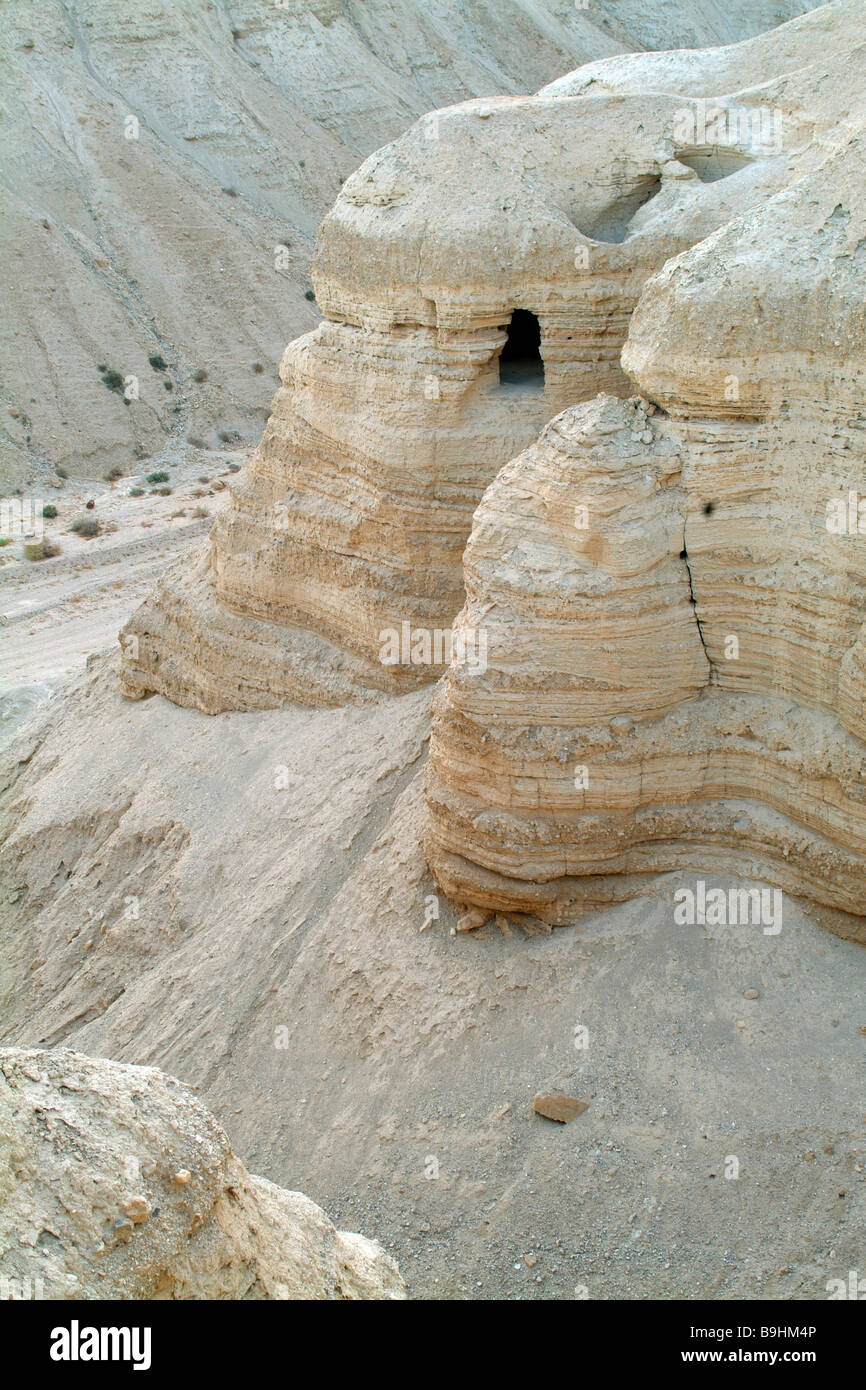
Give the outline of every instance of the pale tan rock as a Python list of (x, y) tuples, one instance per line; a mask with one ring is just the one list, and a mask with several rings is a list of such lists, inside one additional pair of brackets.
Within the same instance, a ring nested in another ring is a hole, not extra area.
[[(274, 706), (291, 699), (323, 704), (366, 698), (370, 691), (400, 692), (433, 679), (448, 666), (446, 637), (464, 598), (461, 557), (483, 489), (559, 410), (603, 391), (624, 395), (630, 388), (619, 361), (632, 311), (648, 275), (731, 220), (764, 202), (791, 179), (790, 162), (747, 123), (708, 171), (696, 142), (680, 134), (686, 96), (649, 87), (624, 95), (497, 97), (432, 112), (350, 176), (320, 230), (312, 276), (325, 322), (287, 348), (267, 430), (244, 480), (235, 483), (233, 506), (214, 526), (208, 548), (170, 573), (125, 629), (122, 689), (133, 699), (155, 691), (208, 712)], [(500, 377), (500, 359), (515, 309), (536, 316), (542, 363)]]
[(156, 1069), (91, 1059), (65, 1048), (52, 1051), (9, 1049), (0, 1052), (0, 1267), (9, 1286), (3, 1297), (42, 1297), (50, 1299), (400, 1299), (406, 1296), (395, 1264), (376, 1243), (356, 1234), (336, 1231), (321, 1209), (305, 1197), (248, 1174), (209, 1111), (180, 1083)]
[[(761, 91), (798, 121), (808, 108), (816, 129), (787, 156), (791, 186), (668, 263), (645, 284), (621, 359), (642, 395), (628, 402), (605, 396), (565, 412), (491, 484), (476, 514), (465, 558), (467, 602), (456, 626), (486, 626), (490, 661), (484, 674), (453, 665), (437, 703), (428, 782), (430, 863), (446, 893), (489, 910), (530, 910), (553, 924), (564, 924), (585, 906), (630, 896), (644, 875), (672, 869), (733, 873), (744, 883), (765, 877), (782, 889), (862, 917), (866, 842), (863, 590), (866, 568), (854, 502), (854, 536), (827, 524), (862, 484), (866, 430), (866, 268), (861, 251), (866, 239), (866, 114), (854, 75), (827, 50), (808, 51), (817, 14), (783, 30), (786, 62), (799, 44), (805, 65)], [(856, 8), (837, 4), (827, 14), (845, 33)]]

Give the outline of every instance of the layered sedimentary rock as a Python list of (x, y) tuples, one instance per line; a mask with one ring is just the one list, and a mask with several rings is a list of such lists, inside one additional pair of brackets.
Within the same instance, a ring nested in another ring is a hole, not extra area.
[[(325, 322), (287, 348), (268, 429), (229, 511), (194, 564), (172, 572), (124, 633), (123, 691), (134, 698), (155, 690), (209, 712), (278, 704), (286, 698), (335, 703), (373, 690), (402, 691), (439, 675), (444, 662), (413, 656), (413, 634), (447, 632), (463, 601), (462, 554), (482, 491), (554, 414), (602, 390), (624, 395), (630, 386), (618, 362), (632, 311), (648, 275), (740, 213), (761, 204), (791, 178), (791, 158), (759, 106), (764, 92), (725, 98), (742, 117), (718, 148), (697, 125), (684, 95), (646, 88), (627, 95), (538, 96), (469, 102), (428, 116), (352, 175), (320, 231), (313, 278)], [(788, 135), (795, 144), (807, 126), (789, 109)], [(389, 635), (407, 631), (395, 659), (387, 655)]]
[(53, 1051), (7, 1049), (0, 1054), (0, 1299), (401, 1299), (406, 1295), (395, 1264), (375, 1242), (335, 1229), (322, 1210), (307, 1198), (249, 1174), (232, 1151), (222, 1129), (189, 1089), (156, 1069), (92, 1059), (64, 1048)]
[[(675, 869), (768, 878), (780, 888), (854, 914), (866, 914), (866, 719), (863, 708), (866, 507), (858, 509), (866, 471), (866, 147), (862, 102), (842, 71), (819, 80), (812, 71), (813, 112), (833, 106), (838, 123), (809, 144), (809, 168), (787, 189), (670, 263), (647, 283), (635, 311), (621, 361), (642, 395), (626, 403), (607, 396), (564, 412), (489, 488), (477, 512), (465, 562), (468, 601), (457, 625), (486, 626), (488, 665), (484, 672), (454, 665), (437, 702), (428, 786), (430, 864), (448, 894), (482, 909), (528, 911), (555, 925), (570, 921), (583, 905), (630, 896), (640, 875)], [(807, 77), (785, 79), (789, 95), (805, 108)]]

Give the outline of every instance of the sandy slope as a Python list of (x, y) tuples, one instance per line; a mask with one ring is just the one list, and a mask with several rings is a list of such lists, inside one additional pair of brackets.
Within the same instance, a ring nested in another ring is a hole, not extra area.
[[(112, 660), (100, 659), (42, 724), (38, 714), (5, 767), (12, 784), (1, 797), (4, 1038), (22, 1045), (70, 1045), (87, 1053), (160, 1066), (195, 1084), (252, 1168), (321, 1202), (338, 1223), (375, 1234), (395, 1256), (414, 1296), (569, 1298), (583, 1285), (592, 1297), (825, 1297), (825, 1281), (859, 1265), (866, 1203), (861, 946), (826, 933), (794, 902), (785, 900), (782, 932), (674, 926), (671, 878), (650, 881), (643, 898), (550, 936), (450, 935), (454, 914), (443, 899), (434, 924), (422, 932), (432, 885), (419, 845), (429, 691), (361, 709), (280, 711), (210, 718), (154, 698), (130, 706), (119, 699)], [(585, 1114), (561, 1128), (530, 1113), (534, 1093), (560, 1089), (591, 1102)], [(574, 1047), (578, 1025), (589, 1028), (589, 1050)], [(723, 1177), (727, 1157), (739, 1158), (740, 1178)]]

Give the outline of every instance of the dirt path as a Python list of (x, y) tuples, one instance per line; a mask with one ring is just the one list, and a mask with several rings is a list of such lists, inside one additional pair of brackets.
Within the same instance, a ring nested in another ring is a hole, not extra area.
[[(228, 482), (246, 461), (246, 453), (189, 454), (148, 463), (149, 471), (169, 474), (170, 495), (153, 492), (145, 475), (123, 478), (112, 486), (101, 480), (70, 480), (41, 500), (57, 507), (58, 517), (44, 520), (44, 539), (62, 548), (57, 557), (33, 563), (24, 557), (24, 538), (16, 537), (0, 549), (0, 744), (5, 744), (28, 712), (49, 698), (62, 682), (84, 669), (88, 656), (113, 645), (128, 616), (149, 593), (161, 572), (208, 533), (215, 514), (229, 503)], [(76, 516), (97, 516), (103, 531), (93, 539), (82, 538), (68, 529)], [(143, 496), (130, 496), (132, 488), (143, 488)]]

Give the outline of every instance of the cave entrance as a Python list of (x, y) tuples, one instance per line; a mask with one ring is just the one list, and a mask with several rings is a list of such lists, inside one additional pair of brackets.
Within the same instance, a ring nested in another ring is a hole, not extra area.
[(539, 321), (535, 313), (522, 309), (515, 309), (507, 328), (507, 339), (499, 358), (499, 379), (501, 385), (526, 390), (541, 390), (544, 386), (544, 366), (540, 351), (541, 338)]

